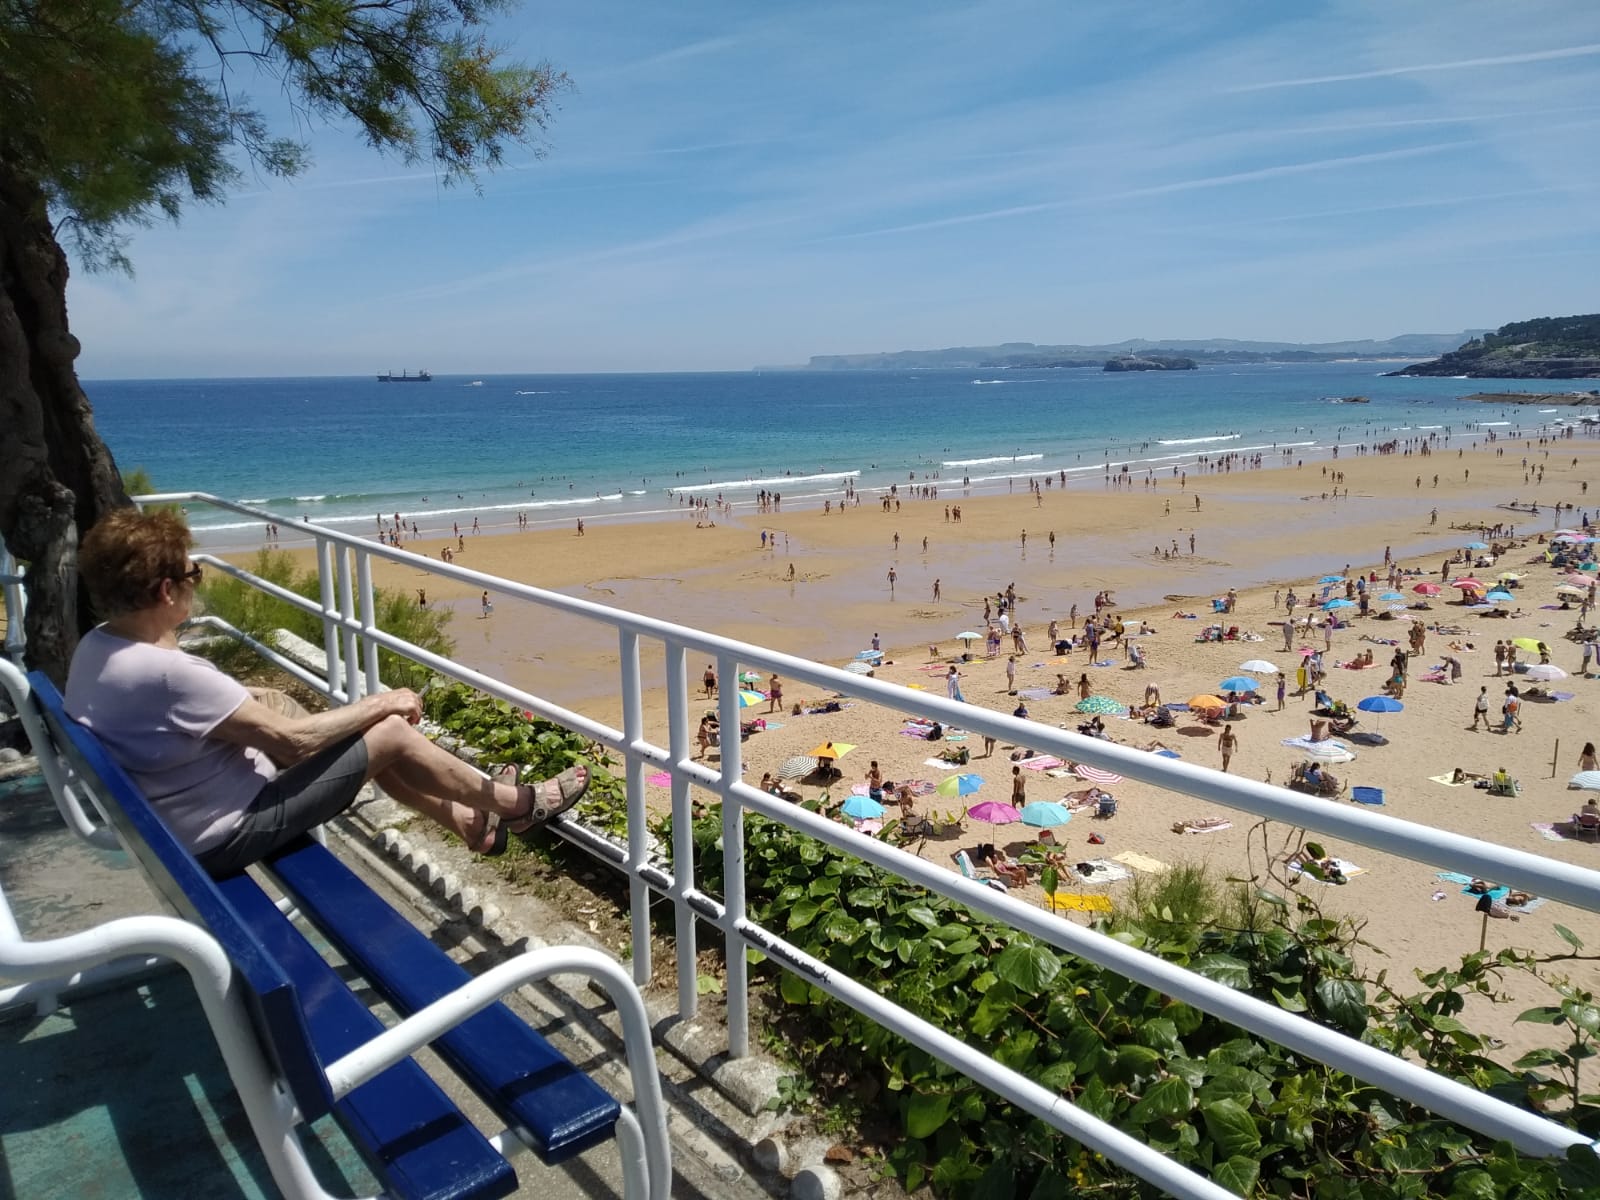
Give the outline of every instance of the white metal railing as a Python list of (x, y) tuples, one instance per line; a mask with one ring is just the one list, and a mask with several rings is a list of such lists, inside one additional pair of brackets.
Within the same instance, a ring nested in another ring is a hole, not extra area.
[(26, 601), (21, 570), (9, 550), (0, 541), (0, 595), (3, 599), (6, 622), (6, 633), (3, 650), (5, 656), (18, 666), (22, 666), (25, 641), (24, 625), (26, 609)]
[[(1579, 1133), (1115, 940), (974, 883), (742, 783), (737, 689), (719, 693), (723, 756), (717, 771), (691, 759), (688, 653), (711, 657), (724, 680), (751, 666), (913, 715), (921, 715), (1117, 772), (1125, 777), (1429, 864), (1492, 878), (1591, 911), (1600, 911), (1600, 873), (1360, 809), (1331, 805), (1279, 788), (1000, 714), (674, 624), (503, 579), (202, 493), (141, 496), (140, 503), (206, 504), (292, 530), (314, 542), (320, 571), (320, 602), (304, 600), (210, 554), (195, 559), (318, 616), (323, 623), (329, 698), (341, 703), (378, 688), (377, 651), (381, 647), (581, 733), (622, 757), (629, 829), (625, 849), (570, 820), (558, 819), (551, 829), (628, 875), (634, 976), (642, 984), (651, 976), (650, 905), (657, 892), (674, 905), (679, 1014), (688, 1018), (697, 1012), (697, 934), (700, 921), (720, 931), (726, 940), (728, 1039), (731, 1056), (748, 1054), (748, 977), (744, 947), (750, 946), (1047, 1123), (1177, 1197), (1219, 1199), (1232, 1194), (820, 962), (752, 920), (744, 908), (744, 811), (757, 812), (1074, 954), (1471, 1128), (1534, 1155), (1560, 1155), (1572, 1144), (1595, 1144)], [(396, 638), (375, 626), (370, 562), (376, 557), (610, 627), (618, 637), (623, 730), (616, 729)], [(722, 799), (725, 893), (720, 901), (696, 885), (690, 794), (697, 786)], [(668, 710), (667, 747), (648, 741), (642, 715), (641, 639), (663, 646)], [(647, 768), (670, 772), (674, 838), (671, 867), (653, 859), (647, 830), (644, 779)]]

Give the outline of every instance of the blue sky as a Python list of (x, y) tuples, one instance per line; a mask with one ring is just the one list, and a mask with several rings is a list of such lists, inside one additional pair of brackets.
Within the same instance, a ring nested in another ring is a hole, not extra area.
[(224, 206), (188, 209), (181, 223), (137, 231), (134, 279), (75, 271), (68, 296), (85, 378), (342, 374), (427, 366), (437, 372), (718, 370), (804, 362), (810, 355), (1017, 341), (1094, 343), (1133, 337), (1219, 337), (1311, 341), (1455, 330), (1600, 307), (1600, 2), (1428, 3), (982, 2), (756, 4), (691, 0), (666, 5), (600, 0), (527, 0), (496, 32), (522, 58), (546, 58), (573, 77), (539, 160), (515, 149), (477, 194), (366, 150), (345, 129), (309, 128), (315, 167), (294, 181), (254, 180)]

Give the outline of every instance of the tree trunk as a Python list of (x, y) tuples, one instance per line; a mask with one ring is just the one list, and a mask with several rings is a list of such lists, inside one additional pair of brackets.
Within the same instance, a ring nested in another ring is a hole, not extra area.
[(76, 556), (79, 532), (88, 529), (105, 511), (128, 502), (116, 464), (93, 426), (91, 407), (72, 368), (80, 346), (68, 328), (66, 300), (67, 260), (52, 228), (43, 193), (0, 160), (0, 536), (15, 557), (25, 563), (27, 660), (62, 684), (74, 647), (91, 614), (77, 577)]

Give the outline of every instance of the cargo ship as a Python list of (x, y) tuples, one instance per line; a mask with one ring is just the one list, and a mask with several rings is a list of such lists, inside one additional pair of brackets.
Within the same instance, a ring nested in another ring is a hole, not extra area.
[(376, 376), (378, 382), (432, 382), (432, 374), (426, 370), (422, 370), (414, 375), (404, 371), (398, 377), (389, 372), (380, 374)]

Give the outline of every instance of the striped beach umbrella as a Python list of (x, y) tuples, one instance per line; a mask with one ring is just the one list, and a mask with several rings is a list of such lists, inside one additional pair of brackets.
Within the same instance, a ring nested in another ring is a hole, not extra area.
[(747, 690), (740, 690), (738, 694), (739, 708), (745, 708), (752, 707), (766, 701), (767, 697), (761, 693)]
[(1073, 766), (1073, 773), (1082, 779), (1093, 782), (1109, 784), (1123, 781), (1123, 777), (1113, 772), (1084, 763), (1078, 763)]
[(1552, 664), (1535, 664), (1529, 666), (1524, 673), (1524, 678), (1538, 682), (1553, 682), (1568, 678), (1568, 673), (1563, 669)]
[(1578, 790), (1600, 791), (1600, 771), (1591, 770), (1579, 772), (1569, 780), (1568, 788)]

